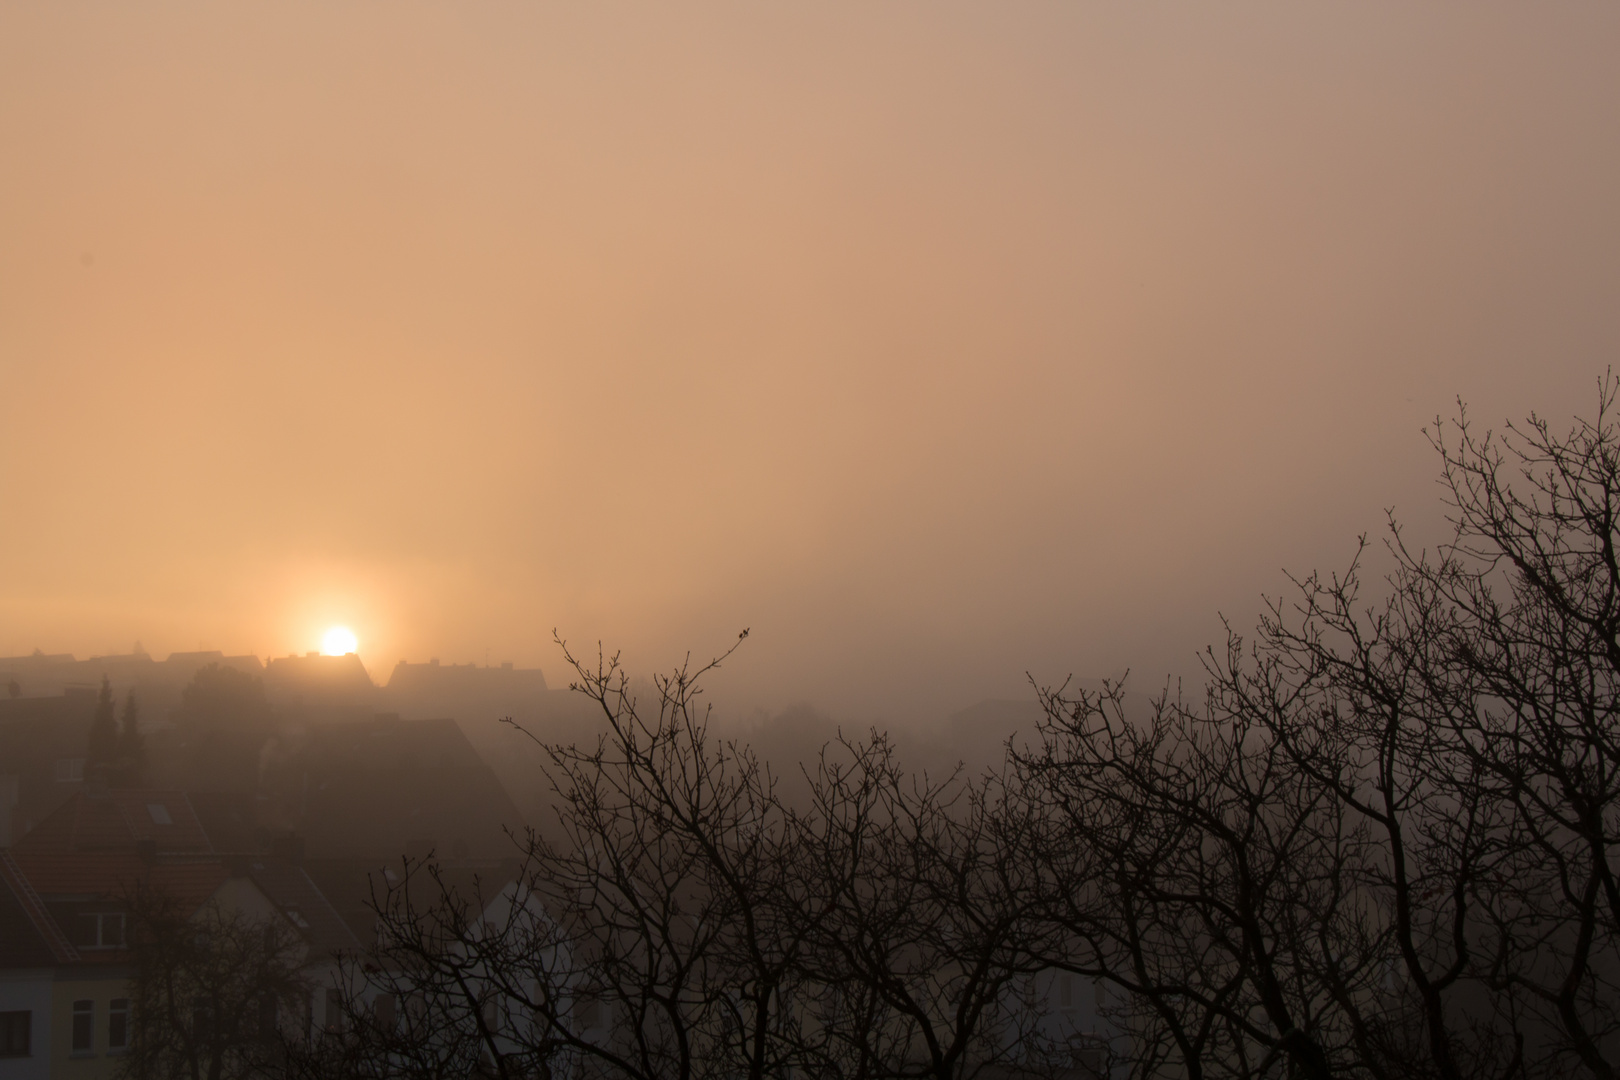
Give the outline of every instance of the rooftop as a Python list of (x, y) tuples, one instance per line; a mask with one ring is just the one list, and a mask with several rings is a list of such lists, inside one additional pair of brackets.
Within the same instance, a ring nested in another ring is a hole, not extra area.
[(113, 789), (100, 793), (79, 792), (45, 818), (14, 846), (19, 857), (34, 853), (101, 852), (206, 855), (214, 850), (184, 792), (153, 789)]

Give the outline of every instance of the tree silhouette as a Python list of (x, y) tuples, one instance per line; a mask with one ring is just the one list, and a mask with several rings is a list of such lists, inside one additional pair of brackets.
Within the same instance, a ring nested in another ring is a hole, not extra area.
[(140, 786), (144, 776), (145, 754), (144, 737), (139, 729), (139, 706), (132, 690), (126, 699), (120, 720), (117, 757), (118, 781), (123, 786)]
[(1454, 536), (1433, 553), (1409, 551), (1392, 521), (1385, 596), (1364, 599), (1360, 553), (1343, 575), (1297, 579), (1290, 600), (1270, 602), (1251, 641), (1231, 631), (1225, 647), (1205, 652), (1206, 694), (1190, 702), (1167, 694), (1138, 716), (1125, 711), (1121, 690), (1042, 693), (1048, 716), (1042, 750), (1018, 757), (1025, 783), (1061, 825), (1030, 857), (1048, 868), (1052, 918), (1068, 931), (1067, 947), (1049, 961), (1123, 986), (1133, 1000), (1139, 1074), (1405, 1078), (1614, 1077), (1620, 1069), (1620, 529), (1620, 426), (1613, 417), (1618, 382), (1602, 380), (1596, 417), (1559, 434), (1537, 416), (1499, 436), (1471, 429), (1465, 413), (1433, 434)]
[(1408, 550), (1393, 520), (1381, 596), (1364, 597), (1365, 539), (1345, 573), (1294, 579), (1286, 599), (1269, 601), (1255, 633), (1205, 651), (1202, 693), (1166, 692), (1142, 709), (1127, 709), (1123, 688), (1039, 690), (1046, 716), (1039, 747), (1010, 753), (1002, 773), (934, 779), (902, 770), (886, 736), (830, 743), (804, 770), (809, 801), (796, 809), (778, 797), (769, 765), (744, 746), (713, 739), (697, 700), (703, 669), (677, 668), (640, 704), (616, 657), (566, 658), (608, 727), (595, 746), (545, 745), (558, 828), (522, 840), (526, 861), (511, 898), (533, 917), (494, 925), (480, 917), (490, 897), (456, 895), (432, 864), (411, 864), (373, 899), (381, 928), (372, 981), (420, 1004), (415, 1039), (340, 1074), (440, 1076), (439, 1065), (515, 1078), (545, 1072), (626, 1080), (809, 1077), (837, 1080), (1119, 1075), (1087, 1055), (1107, 1031), (1042, 1027), (1039, 987), (1054, 971), (1094, 981), (1133, 1080), (1517, 1080), (1620, 1076), (1620, 422), (1614, 415), (1620, 380), (1601, 381), (1596, 416), (1558, 433), (1537, 416), (1499, 436), (1471, 429), (1465, 413), (1434, 431), (1452, 537), (1432, 553)]
[(265, 694), (262, 679), (216, 662), (201, 668), (182, 692), (179, 716), (183, 722), (207, 727), (228, 724), (251, 726), (264, 722), (269, 716), (269, 707)]
[(138, 758), (142, 754), (144, 739), (138, 729), (139, 707), (135, 696), (132, 690), (127, 696), (122, 713), (120, 726), (119, 753), (122, 758), (131, 759)]
[(116, 1065), (118, 1080), (248, 1080), (284, 1068), (280, 1051), (284, 1036), (303, 1033), (303, 1009), (312, 988), (300, 969), (307, 949), (294, 930), (278, 915), (261, 916), (222, 907), (213, 901), (188, 916), (170, 896), (138, 886), (121, 897), (130, 916), (134, 975), (129, 988), (134, 1011), (129, 1049)]
[(88, 765), (100, 765), (110, 763), (118, 757), (119, 742), (114, 700), (109, 678), (104, 676), (88, 735), (86, 755)]

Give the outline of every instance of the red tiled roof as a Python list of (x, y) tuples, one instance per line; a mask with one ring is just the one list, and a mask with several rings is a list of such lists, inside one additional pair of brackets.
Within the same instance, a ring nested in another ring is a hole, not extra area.
[(143, 842), (159, 853), (211, 854), (210, 842), (184, 792), (142, 789), (116, 789), (93, 797), (80, 792), (44, 819), (19, 841), (14, 851), (47, 853), (107, 851), (135, 851)]
[(228, 868), (217, 860), (177, 862), (147, 862), (134, 853), (104, 852), (44, 853), (14, 850), (13, 857), (22, 874), (43, 897), (115, 896), (141, 887), (172, 897), (188, 914), (206, 902), (230, 876)]

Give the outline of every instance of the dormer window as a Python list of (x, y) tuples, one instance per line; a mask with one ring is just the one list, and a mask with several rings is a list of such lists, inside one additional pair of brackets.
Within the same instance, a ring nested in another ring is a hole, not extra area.
[(80, 914), (80, 936), (76, 944), (82, 949), (89, 950), (122, 948), (126, 945), (125, 926), (125, 916), (121, 911)]
[(147, 803), (147, 809), (153, 823), (157, 825), (173, 825), (173, 820), (167, 808), (163, 803)]

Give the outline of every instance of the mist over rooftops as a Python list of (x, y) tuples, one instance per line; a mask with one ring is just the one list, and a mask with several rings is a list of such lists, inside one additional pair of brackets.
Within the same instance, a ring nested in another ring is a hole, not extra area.
[(271, 659), (264, 672), (265, 695), (274, 707), (309, 713), (307, 719), (354, 719), (368, 716), (378, 711), (379, 691), (356, 653), (332, 656), (311, 652)]
[(507, 661), (497, 667), (472, 664), (442, 664), (436, 657), (425, 663), (412, 663), (402, 660), (396, 665), (387, 685), (390, 691), (412, 693), (495, 693), (516, 694), (545, 693), (550, 689), (540, 668), (517, 668)]
[(38, 651), (27, 656), (0, 657), (0, 692), (15, 681), (19, 697), (57, 696), (71, 688), (98, 687), (104, 677), (110, 681), (115, 692), (121, 695), (132, 690), (154, 703), (167, 703), (209, 663), (256, 675), (264, 672), (264, 665), (254, 655), (228, 656), (218, 650), (173, 652), (160, 662), (143, 651), (78, 659), (72, 654), (48, 654)]

